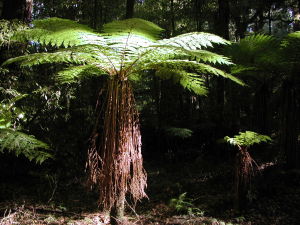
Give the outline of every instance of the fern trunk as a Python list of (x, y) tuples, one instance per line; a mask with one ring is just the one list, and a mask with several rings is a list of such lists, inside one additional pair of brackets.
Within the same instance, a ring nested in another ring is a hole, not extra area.
[[(94, 184), (98, 185), (99, 189), (99, 206), (104, 210), (111, 212), (111, 216), (120, 221), (124, 213), (124, 206), (125, 196), (128, 192), (133, 198), (136, 201), (146, 196), (144, 189), (146, 186), (146, 174), (143, 168), (143, 162), (141, 152), (141, 138), (139, 120), (132, 89), (129, 81), (123, 79), (118, 75), (114, 75), (108, 82), (105, 100), (105, 108), (103, 118), (103, 131), (96, 130), (92, 136), (91, 141), (91, 146), (89, 150), (89, 156), (87, 164), (90, 175), (90, 181)], [(101, 138), (97, 142), (98, 134), (101, 134)]]
[(234, 206), (235, 210), (239, 211), (240, 210), (247, 207), (248, 199), (247, 200), (247, 195), (250, 189), (251, 179), (253, 175), (254, 170), (253, 169), (253, 165), (254, 161), (247, 150), (247, 147), (241, 146), (240, 146), (238, 151), (236, 155), (235, 168), (235, 178), (234, 182), (235, 192), (235, 199)]

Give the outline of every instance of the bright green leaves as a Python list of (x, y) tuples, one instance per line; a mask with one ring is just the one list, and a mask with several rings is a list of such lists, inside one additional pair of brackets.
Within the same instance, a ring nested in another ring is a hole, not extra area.
[(78, 23), (74, 21), (65, 19), (57, 18), (47, 18), (49, 19), (35, 20), (33, 24), (34, 29), (29, 29), (16, 35), (14, 39), (21, 40), (25, 40), (34, 41), (44, 45), (48, 45), (60, 47), (61, 46), (67, 47), (72, 46), (87, 44), (103, 44), (103, 37), (92, 31), (92, 29), (87, 26)]
[(106, 73), (112, 75), (121, 74), (128, 77), (132, 74), (137, 74), (144, 70), (152, 69), (157, 70), (155, 74), (163, 79), (171, 78), (186, 89), (195, 93), (203, 95), (207, 93), (203, 80), (203, 75), (213, 75), (225, 77), (241, 85), (245, 85), (242, 81), (236, 78), (220, 69), (216, 68), (215, 65), (223, 65), (227, 66), (232, 64), (229, 58), (220, 55), (204, 49), (217, 44), (227, 45), (229, 42), (220, 37), (213, 34), (198, 32), (194, 32), (181, 35), (167, 39), (157, 41), (163, 29), (159, 27), (151, 22), (136, 18), (112, 22), (104, 25), (103, 29), (103, 33), (96, 33), (90, 28), (84, 25), (79, 24), (74, 21), (57, 18), (46, 19), (34, 21), (33, 28), (19, 34), (24, 39), (34, 41), (44, 45), (49, 45), (67, 48), (49, 52), (32, 54), (11, 59), (3, 64), (19, 63), (21, 67), (30, 67), (45, 64), (63, 64), (68, 65), (68, 68), (58, 73), (57, 80), (63, 83), (70, 83), (86, 76)]
[(156, 69), (156, 71), (155, 75), (164, 80), (169, 79), (167, 80), (171, 80), (175, 83), (179, 84), (184, 88), (199, 95), (205, 95), (207, 94), (207, 90), (204, 84), (204, 79), (200, 76), (196, 74), (186, 72), (185, 70), (172, 69), (168, 68), (159, 68), (161, 69)]
[(119, 21), (114, 21), (110, 23), (104, 25), (103, 28), (104, 33), (105, 33), (111, 36), (128, 36), (128, 34), (132, 35), (136, 35), (136, 37), (144, 38), (147, 39), (151, 40), (155, 40), (159, 39), (159, 37), (163, 29), (151, 22), (138, 18), (130, 18), (132, 19), (128, 19)]
[(216, 35), (202, 32), (193, 32), (191, 33), (183, 34), (172, 38), (160, 40), (159, 44), (172, 46), (175, 47), (180, 47), (187, 50), (196, 50), (209, 47), (213, 47), (213, 44), (219, 44), (223, 45), (225, 44), (229, 44), (230, 42)]
[(106, 74), (106, 72), (102, 70), (95, 66), (91, 65), (82, 65), (78, 66), (71, 66), (68, 68), (59, 72), (58, 73), (56, 77), (59, 82), (62, 83), (72, 83), (77, 81), (78, 80), (85, 78), (89, 76), (98, 76), (102, 74)]
[(53, 64), (57, 63), (58, 64), (65, 63), (80, 64), (84, 64), (88, 59), (92, 55), (88, 54), (80, 53), (81, 54), (70, 52), (72, 51), (57, 51), (59, 52), (49, 53), (38, 53), (12, 58), (6, 61), (3, 65), (4, 66), (9, 64), (16, 63), (20, 64), (21, 67), (30, 67), (39, 65), (44, 64)]
[[(198, 94), (206, 94), (206, 89), (203, 83), (203, 78), (198, 75), (207, 75), (212, 74), (217, 76), (221, 76), (229, 79), (241, 85), (246, 85), (242, 81), (235, 77), (221, 70), (207, 64), (201, 63), (196, 62), (198, 61), (180, 60), (165, 60), (163, 61), (153, 62), (145, 65), (146, 69), (154, 69), (158, 71), (163, 71), (166, 77), (170, 76), (171, 73), (173, 78), (176, 77), (180, 77), (179, 82), (183, 87), (194, 92)], [(157, 73), (159, 77), (164, 78), (161, 73)], [(176, 76), (173, 74), (177, 74)]]
[(255, 144), (258, 144), (264, 142), (271, 142), (272, 140), (269, 136), (265, 135), (262, 135), (252, 131), (246, 131), (244, 132), (239, 132), (239, 135), (235, 135), (235, 136), (231, 138), (227, 136), (225, 137), (224, 138), (225, 141), (230, 144), (235, 146), (244, 147), (249, 147)]

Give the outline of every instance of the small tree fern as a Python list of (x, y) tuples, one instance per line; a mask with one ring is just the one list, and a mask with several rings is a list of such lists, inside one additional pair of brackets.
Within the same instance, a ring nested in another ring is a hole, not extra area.
[(238, 211), (242, 205), (246, 205), (247, 201), (247, 196), (249, 189), (250, 181), (254, 171), (253, 164), (257, 165), (256, 163), (250, 155), (248, 151), (249, 147), (255, 144), (259, 144), (265, 142), (271, 142), (271, 138), (266, 135), (262, 135), (252, 131), (247, 131), (243, 132), (239, 132), (239, 134), (231, 138), (227, 136), (223, 138), (226, 142), (238, 148), (236, 155), (235, 164), (235, 178), (234, 182), (235, 194), (235, 207)]
[(204, 77), (208, 75), (214, 75), (228, 78), (239, 84), (243, 85), (242, 81), (215, 67), (216, 64), (227, 65), (233, 64), (228, 58), (208, 51), (206, 47), (211, 47), (215, 44), (227, 45), (229, 42), (215, 35), (199, 32), (184, 34), (168, 39), (159, 40), (162, 29), (151, 22), (136, 18), (112, 22), (104, 25), (101, 33), (95, 32), (88, 27), (66, 19), (50, 18), (50, 19), (33, 21), (33, 28), (14, 36), (16, 40), (29, 40), (40, 44), (56, 47), (57, 51), (31, 54), (10, 59), (3, 64), (17, 63), (22, 67), (28, 68), (44, 64), (58, 64), (65, 65), (64, 69), (58, 72), (56, 77), (59, 82), (64, 83), (78, 82), (82, 78), (93, 75), (98, 76), (106, 75), (107, 79), (105, 100), (103, 104), (104, 108), (99, 114), (95, 128), (90, 140), (87, 165), (90, 183), (99, 187), (99, 205), (105, 210), (119, 211), (115, 214), (122, 214), (125, 195), (129, 192), (135, 201), (145, 197), (146, 175), (142, 164), (140, 126), (132, 89), (131, 82), (139, 78), (140, 71), (155, 70), (154, 74), (162, 79), (171, 79), (188, 90), (200, 94), (206, 94), (207, 90), (204, 85)]
[(42, 163), (47, 159), (53, 156), (49, 153), (40, 149), (49, 149), (49, 146), (43, 142), (36, 139), (33, 135), (29, 135), (21, 131), (21, 127), (18, 123), (25, 118), (24, 114), (15, 104), (17, 101), (27, 96), (20, 94), (14, 90), (5, 90), (1, 88), (1, 91), (14, 95), (13, 99), (7, 100), (2, 100), (0, 103), (0, 153), (2, 153), (6, 150), (13, 152), (16, 156), (23, 155), (31, 161), (32, 159), (37, 163)]

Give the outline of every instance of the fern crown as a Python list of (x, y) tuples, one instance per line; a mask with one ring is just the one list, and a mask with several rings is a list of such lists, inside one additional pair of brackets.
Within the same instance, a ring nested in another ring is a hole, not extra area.
[(88, 75), (102, 75), (117, 76), (121, 79), (130, 79), (143, 70), (155, 70), (155, 75), (163, 79), (171, 79), (185, 88), (197, 94), (206, 94), (207, 91), (204, 85), (204, 79), (206, 75), (210, 74), (227, 78), (241, 85), (245, 85), (242, 81), (235, 77), (215, 67), (217, 65), (232, 65), (231, 59), (212, 52), (206, 49), (216, 44), (228, 45), (229, 42), (215, 35), (201, 32), (188, 33), (167, 39), (160, 39), (161, 33), (164, 30), (151, 22), (136, 18), (119, 21), (115, 21), (104, 25), (101, 33), (97, 32), (86, 26), (70, 20), (57, 18), (48, 18), (50, 19), (38, 20), (33, 23), (33, 29), (29, 29), (18, 33), (14, 36), (14, 40), (21, 41), (28, 40), (36, 42), (41, 44), (55, 47), (57, 50), (50, 52), (44, 52), (31, 54), (10, 59), (2, 65), (7, 65), (13, 63), (18, 63), (22, 67), (30, 67), (42, 64), (65, 64), (65, 68), (57, 73), (57, 80), (63, 83), (68, 83), (75, 82), (79, 79)]

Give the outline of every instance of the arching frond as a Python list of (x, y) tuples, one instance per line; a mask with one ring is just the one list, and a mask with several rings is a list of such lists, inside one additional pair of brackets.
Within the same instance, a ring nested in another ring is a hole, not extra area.
[(160, 68), (156, 70), (155, 75), (159, 77), (164, 80), (171, 80), (175, 83), (179, 84), (184, 88), (199, 95), (205, 95), (207, 94), (207, 90), (204, 84), (204, 80), (200, 75), (192, 73), (187, 72), (183, 70), (174, 69), (168, 68)]
[(226, 50), (227, 54), (233, 59), (233, 61), (239, 64), (248, 65), (246, 66), (261, 65), (262, 67), (266, 67), (277, 62), (277, 54), (276, 52), (279, 48), (280, 43), (275, 37), (263, 34), (257, 34), (255, 35), (248, 36), (239, 42), (227, 47)]
[(38, 53), (27, 55), (12, 58), (3, 63), (3, 66), (14, 63), (20, 64), (21, 67), (30, 67), (42, 64), (48, 64), (63, 63), (82, 64), (86, 63), (91, 56), (90, 54), (85, 54), (84, 56), (82, 52), (81, 54), (70, 52), (72, 51), (57, 51), (59, 52), (49, 53)]
[(82, 65), (78, 66), (71, 66), (66, 69), (59, 72), (58, 73), (56, 77), (59, 82), (62, 83), (72, 83), (78, 81), (79, 79), (86, 78), (92, 76), (97, 76), (105, 74), (108, 74), (105, 71), (100, 69), (99, 67), (91, 65)]
[(29, 29), (24, 32), (21, 32), (14, 37), (15, 40), (25, 40), (34, 41), (44, 45), (48, 45), (60, 47), (61, 46), (67, 47), (71, 46), (87, 44), (105, 44), (103, 38), (87, 26), (83, 25), (71, 20), (59, 18), (49, 18), (47, 19), (37, 20), (33, 21), (33, 25), (34, 29)]
[(14, 129), (0, 129), (0, 153), (4, 151), (5, 150), (12, 152), (17, 156), (21, 154), (22, 154), (31, 161), (35, 159), (36, 163), (41, 163), (47, 159), (52, 158), (51, 154), (48, 153), (44, 151), (39, 150), (42, 149), (49, 149), (49, 146), (43, 142), (37, 140), (34, 136), (25, 134), (25, 133), (13, 130)]
[(192, 33), (188, 33), (180, 35), (177, 36), (172, 38), (160, 40), (159, 44), (172, 46), (179, 47), (183, 48), (187, 50), (196, 50), (209, 47), (213, 47), (213, 44), (222, 44), (220, 45), (230, 44), (230, 42), (216, 35), (202, 32), (194, 32)]
[(144, 37), (145, 39), (152, 40), (158, 40), (163, 29), (151, 22), (138, 18), (130, 18), (132, 19), (128, 19), (119, 21), (114, 21), (110, 23), (105, 24), (103, 27), (103, 31), (110, 36), (123, 36), (123, 35), (127, 36), (127, 34), (135, 35)]
[(152, 62), (145, 65), (144, 69), (156, 69), (158, 70), (162, 68), (166, 68), (167, 69), (184, 71), (193, 72), (198, 74), (207, 75), (212, 74), (217, 76), (221, 76), (225, 78), (227, 78), (239, 84), (240, 85), (245, 85), (245, 83), (239, 79), (221, 70), (207, 64), (201, 63), (196, 62), (198, 61), (180, 60), (163, 60), (165, 61)]

